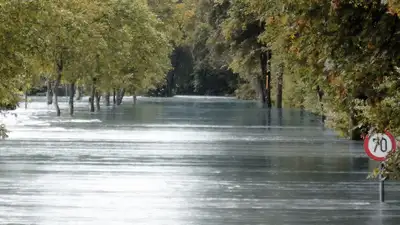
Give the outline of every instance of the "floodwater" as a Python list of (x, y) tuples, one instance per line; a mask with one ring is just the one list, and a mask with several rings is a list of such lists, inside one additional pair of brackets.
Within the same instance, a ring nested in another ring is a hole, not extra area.
[(87, 99), (77, 103), (76, 116), (72, 118), (67, 115), (66, 99), (61, 99), (63, 117), (55, 118), (53, 110), (44, 103), (44, 98), (33, 98), (28, 109), (17, 109), (18, 117), (9, 116), (4, 120), (12, 131), (8, 140), (0, 143), (0, 224), (49, 225), (61, 224), (104, 225), (118, 224), (153, 225), (159, 224), (176, 225), (204, 224), (221, 225), (265, 224), (270, 225), (291, 224), (295, 225), (330, 224), (346, 225), (371, 224), (399, 225), (400, 219), (400, 183), (386, 183), (387, 204), (378, 203), (378, 182), (365, 179), (376, 164), (365, 157), (361, 143), (344, 140), (336, 137), (334, 133), (323, 128), (318, 117), (296, 110), (261, 109), (256, 103), (223, 98), (188, 97), (178, 96), (173, 98), (139, 98), (137, 104), (133, 106), (131, 98), (127, 98), (121, 107), (103, 107), (101, 113), (88, 113)]

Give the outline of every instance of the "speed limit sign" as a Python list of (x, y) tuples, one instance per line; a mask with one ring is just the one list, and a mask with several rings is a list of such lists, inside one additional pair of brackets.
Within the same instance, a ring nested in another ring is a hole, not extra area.
[(386, 133), (375, 133), (371, 135), (366, 137), (364, 141), (364, 149), (367, 155), (372, 159), (376, 161), (384, 161), (389, 153), (396, 150), (396, 141), (393, 135), (388, 132), (384, 132)]

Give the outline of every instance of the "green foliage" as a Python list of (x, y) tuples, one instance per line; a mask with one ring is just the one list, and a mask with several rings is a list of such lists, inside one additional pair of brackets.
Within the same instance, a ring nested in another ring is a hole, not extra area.
[(399, 181), (400, 179), (400, 151), (395, 151), (397, 152), (391, 152), (387, 157), (388, 159), (383, 163), (383, 167), (380, 169), (381, 168), (376, 168), (368, 175), (368, 179), (374, 179), (379, 178), (379, 175), (382, 174), (382, 177), (386, 180), (390, 180)]
[[(400, 112), (400, 89), (399, 74), (400, 36), (399, 1), (393, 0), (386, 4), (379, 0), (366, 1), (354, 0), (320, 1), (295, 0), (197, 0), (195, 4), (194, 29), (189, 30), (189, 42), (193, 46), (195, 62), (203, 69), (210, 65), (222, 68), (228, 66), (247, 82), (240, 85), (236, 93), (244, 98), (254, 98), (258, 86), (264, 83), (265, 74), (260, 73), (260, 55), (268, 51), (272, 51), (272, 68), (275, 72), (278, 65), (284, 65), (284, 101), (286, 106), (303, 108), (327, 116), (326, 124), (335, 129), (342, 135), (357, 138), (360, 132), (365, 132), (372, 128), (380, 131), (387, 129), (396, 134), (400, 134), (400, 120), (397, 116)], [(396, 177), (397, 170), (390, 169), (392, 177)], [(388, 162), (397, 156), (392, 155)], [(395, 168), (399, 164), (392, 163)]]
[(246, 83), (248, 82), (244, 82), (239, 85), (239, 87), (235, 90), (235, 94), (239, 99), (248, 100), (252, 100), (256, 98), (257, 94), (254, 89), (251, 85), (252, 84)]
[(170, 68), (169, 55), (171, 51), (168, 34), (163, 29), (165, 25), (150, 9), (146, 1), (142, 0), (129, 1), (125, 0), (68, 0), (62, 1), (39, 0), (35, 1), (0, 1), (0, 17), (2, 21), (0, 28), (0, 44), (2, 48), (0, 55), (2, 61), (0, 83), (0, 105), (16, 104), (22, 91), (30, 88), (39, 83), (41, 75), (51, 80), (57, 80), (59, 74), (64, 83), (74, 83), (78, 80), (80, 84), (95, 85), (99, 91), (107, 91), (113, 88), (125, 88), (134, 92), (148, 89), (153, 87), (162, 81), (165, 74)]
[(384, 178), (391, 180), (400, 180), (400, 154), (397, 150), (397, 152), (393, 152), (388, 155), (388, 159), (385, 161), (382, 173)]
[(224, 66), (225, 60), (214, 56), (213, 52), (214, 48), (212, 43), (209, 44), (210, 38), (213, 34), (213, 30), (207, 22), (203, 21), (203, 17), (200, 12), (199, 4), (204, 4), (202, 2), (193, 0), (175, 1), (165, 1), (149, 0), (150, 5), (154, 12), (163, 20), (166, 25), (164, 28), (169, 35), (170, 41), (174, 47), (173, 52), (170, 57), (172, 68), (168, 73), (164, 83), (154, 90), (148, 93), (152, 95), (171, 96), (175, 94), (216, 95), (228, 95), (233, 94), (237, 81), (237, 74), (235, 74), (228, 68)]
[[(244, 99), (268, 96), (277, 81), (274, 75), (270, 84), (266, 76), (271, 77), (266, 69), (267, 62), (272, 64), (272, 74), (276, 73), (278, 65), (284, 65), (284, 106), (297, 107), (325, 115), (327, 124), (345, 136), (355, 138), (357, 133), (373, 128), (379, 131), (389, 130), (396, 135), (400, 134), (400, 120), (397, 116), (400, 112), (400, 58), (400, 2), (396, 0), (383, 1), (341, 0), (330, 1), (314, 0), (183, 0), (71, 0), (57, 1), (47, 0), (25, 1), (12, 1), (0, 0), (0, 48), (0, 107), (12, 108), (17, 104), (22, 93), (40, 83), (42, 77), (51, 80), (57, 80), (61, 74), (62, 83), (76, 83), (94, 88), (101, 92), (108, 92), (112, 89), (123, 89), (130, 93), (145, 93), (152, 88), (155, 93), (225, 94), (234, 92)], [(386, 172), (395, 180), (398, 176), (397, 152), (388, 159)]]

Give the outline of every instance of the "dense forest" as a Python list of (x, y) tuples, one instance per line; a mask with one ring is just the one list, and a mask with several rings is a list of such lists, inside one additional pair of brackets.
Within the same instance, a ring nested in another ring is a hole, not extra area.
[[(74, 113), (74, 101), (84, 93), (90, 96), (90, 111), (100, 110), (102, 99), (106, 105), (121, 104), (124, 94), (172, 97), (176, 94), (203, 95), (233, 95), (243, 99), (256, 99), (267, 107), (290, 107), (300, 108), (319, 114), (325, 118), (326, 125), (333, 128), (342, 135), (355, 139), (372, 130), (389, 130), (395, 134), (400, 134), (399, 104), (400, 94), (400, 0), (360, 0), (198, 0), (66, 0), (62, 1), (44, 0), (29, 1), (23, 0), (0, 0), (0, 25), (1, 45), (0, 108), (13, 109), (20, 100), (22, 95), (36, 89), (46, 89), (49, 104), (54, 104), (58, 117), (61, 113), (58, 104), (58, 90), (61, 85), (68, 86), (70, 114)], [(400, 167), (399, 155), (394, 155), (386, 170), (393, 170)]]

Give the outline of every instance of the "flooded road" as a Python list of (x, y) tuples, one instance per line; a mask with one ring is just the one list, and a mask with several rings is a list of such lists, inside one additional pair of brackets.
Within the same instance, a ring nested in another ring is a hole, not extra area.
[(63, 117), (55, 118), (51, 107), (47, 107), (43, 98), (34, 98), (28, 110), (17, 109), (18, 117), (7, 117), (6, 122), (11, 130), (10, 139), (0, 143), (0, 224), (46, 225), (65, 224), (99, 225), (120, 224), (150, 225), (161, 224), (175, 225), (204, 224), (222, 225), (265, 224), (269, 225), (290, 224), (296, 225), (325, 224), (351, 225), (366, 224), (398, 225), (400, 221), (400, 183), (390, 183), (386, 185), (388, 204), (378, 204), (378, 182), (365, 179), (376, 164), (365, 157), (361, 143), (339, 139), (331, 131), (323, 129), (317, 117), (297, 110), (262, 109), (255, 103), (223, 98), (179, 97), (160, 99), (139, 98), (137, 105), (132, 105), (132, 99), (126, 99), (124, 105), (117, 107), (103, 107), (100, 113), (88, 114), (87, 98), (78, 104), (75, 118), (67, 116), (66, 99), (62, 99)]

